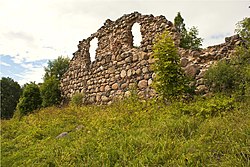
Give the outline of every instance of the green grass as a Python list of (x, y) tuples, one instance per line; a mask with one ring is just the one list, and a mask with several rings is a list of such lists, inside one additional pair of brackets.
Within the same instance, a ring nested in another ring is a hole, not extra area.
[[(230, 98), (222, 96), (217, 96), (213, 98), (204, 99), (200, 98), (187, 104), (177, 102), (167, 106), (153, 100), (142, 102), (132, 98), (106, 106), (67, 107), (61, 108), (50, 107), (24, 117), (19, 121), (14, 119), (10, 120), (2, 120), (1, 125), (1, 166), (5, 167), (18, 166), (103, 166), (223, 166), (227, 167), (232, 166), (250, 166), (250, 115), (249, 111), (250, 105), (250, 101), (240, 102), (235, 102)], [(67, 136), (62, 138), (56, 138), (61, 132), (69, 132)], [(76, 130), (79, 125), (84, 128)]]

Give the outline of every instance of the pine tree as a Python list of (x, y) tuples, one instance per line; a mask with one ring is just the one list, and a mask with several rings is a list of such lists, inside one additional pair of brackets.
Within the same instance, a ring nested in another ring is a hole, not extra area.
[(197, 28), (195, 27), (190, 28), (189, 31), (185, 28), (184, 20), (181, 15), (179, 11), (174, 19), (174, 24), (178, 32), (179, 32), (181, 36), (180, 43), (180, 47), (186, 49), (192, 49), (196, 50), (200, 48), (202, 45), (202, 43), (203, 39), (197, 37), (199, 33)]

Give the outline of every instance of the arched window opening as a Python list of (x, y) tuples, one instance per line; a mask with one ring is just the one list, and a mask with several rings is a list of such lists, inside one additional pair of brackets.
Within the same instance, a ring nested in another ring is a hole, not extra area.
[(90, 41), (90, 47), (89, 51), (90, 55), (90, 60), (91, 62), (95, 61), (96, 57), (96, 52), (98, 45), (98, 40), (96, 37)]
[(133, 46), (135, 47), (139, 47), (141, 45), (142, 37), (140, 29), (140, 25), (138, 23), (134, 23), (132, 27), (133, 42)]

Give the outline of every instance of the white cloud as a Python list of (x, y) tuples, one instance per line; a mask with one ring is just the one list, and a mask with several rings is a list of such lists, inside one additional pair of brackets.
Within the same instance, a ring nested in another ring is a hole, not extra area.
[(21, 75), (19, 74), (14, 74), (17, 76), (21, 78), (21, 79), (18, 80), (18, 82), (20, 85), (24, 85), (26, 83), (33, 82), (35, 81), (37, 83), (42, 83), (43, 81), (42, 76), (43, 78), (44, 72), (44, 68), (42, 67), (31, 67), (33, 68), (29, 68), (29, 69), (24, 71)]
[(1, 65), (9, 67), (12, 66), (10, 64), (0, 61), (0, 65)]
[[(133, 1), (129, 0), (121, 1), (109, 1), (75, 0), (71, 1), (63, 0), (55, 0), (51, 1), (45, 0), (41, 1), (24, 0), (3, 1), (0, 7), (0, 12), (1, 28), (0, 33), (2, 52), (7, 55), (11, 55), (15, 62), (42, 60), (46, 58), (52, 59), (65, 54), (71, 57), (73, 52), (77, 50), (77, 44), (79, 40), (87, 37), (101, 27), (106, 18), (110, 18), (114, 20), (126, 13), (130, 13), (134, 11), (138, 11), (147, 14), (164, 15), (171, 21), (179, 10), (185, 19), (187, 26), (198, 26), (201, 35), (205, 40), (205, 45), (212, 43), (211, 35), (215, 33), (229, 33), (232, 35), (235, 23), (247, 15), (248, 10), (247, 5), (249, 3), (242, 1), (231, 1), (227, 2), (223, 1), (196, 1), (192, 2), (188, 1)], [(237, 10), (236, 13), (231, 11)]]

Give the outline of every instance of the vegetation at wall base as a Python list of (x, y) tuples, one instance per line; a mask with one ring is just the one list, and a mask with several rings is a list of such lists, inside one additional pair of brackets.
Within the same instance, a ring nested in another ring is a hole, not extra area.
[[(1, 166), (5, 167), (18, 166), (226, 166), (250, 166), (250, 143), (249, 139), (250, 133), (249, 129), (250, 121), (250, 99), (246, 99), (242, 102), (236, 102), (234, 99), (224, 95), (215, 95), (211, 97), (196, 97), (194, 101), (188, 103), (178, 102), (174, 102), (170, 105), (166, 105), (155, 100), (140, 101), (135, 97), (128, 98), (122, 101), (118, 101), (108, 106), (89, 106), (77, 107), (71, 106), (63, 108), (50, 107), (22, 117), (20, 121), (15, 119), (7, 120), (2, 120), (1, 133)], [(56, 137), (63, 132), (69, 132), (66, 136), (59, 138)]]
[(43, 101), (42, 104), (43, 107), (47, 107), (60, 104), (62, 100), (60, 86), (60, 81), (62, 78), (63, 74), (67, 71), (69, 66), (70, 60), (68, 57), (59, 56), (58, 58), (52, 61), (49, 61), (47, 67), (44, 68), (45, 72), (44, 78), (44, 81), (41, 86), (41, 93)]
[(159, 94), (159, 96), (165, 100), (171, 101), (172, 100), (179, 99), (186, 95), (191, 89), (189, 86), (189, 80), (182, 69), (180, 63), (180, 57), (178, 54), (177, 48), (174, 43), (168, 31), (165, 31), (157, 38), (154, 44), (153, 49), (153, 57), (156, 61), (153, 66), (153, 68), (156, 74), (153, 84), (156, 90)]
[(70, 105), (77, 107), (79, 107), (83, 105), (85, 96), (84, 93), (75, 93), (72, 97), (70, 103)]
[(60, 81), (54, 76), (50, 77), (48, 77), (41, 86), (40, 88), (42, 99), (42, 106), (45, 107), (56, 105), (59, 105), (62, 99), (61, 96), (60, 85)]

